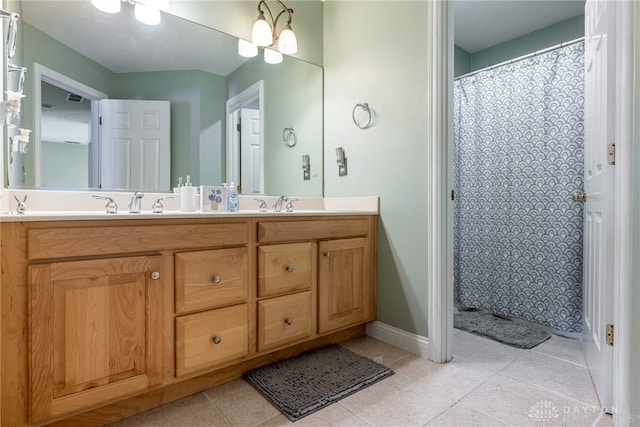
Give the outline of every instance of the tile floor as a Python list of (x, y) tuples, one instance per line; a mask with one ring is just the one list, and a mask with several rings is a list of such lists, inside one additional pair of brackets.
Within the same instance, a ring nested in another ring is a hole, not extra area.
[[(448, 364), (437, 364), (370, 337), (362, 337), (342, 343), (346, 348), (372, 359), (377, 358), (394, 370), (396, 374), (296, 422), (294, 426), (374, 426), (378, 427), (433, 426), (613, 426), (612, 417), (599, 412), (597, 398), (578, 341), (555, 336), (531, 350), (521, 350), (457, 330), (454, 335), (454, 359)], [(163, 427), (253, 426), (270, 427), (293, 425), (243, 380), (237, 380), (113, 424), (113, 427), (146, 426)]]

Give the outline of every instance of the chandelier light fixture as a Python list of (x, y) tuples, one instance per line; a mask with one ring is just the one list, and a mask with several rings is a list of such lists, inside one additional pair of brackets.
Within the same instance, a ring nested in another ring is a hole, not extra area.
[[(274, 0), (282, 9), (275, 17), (265, 0), (261, 0), (258, 4), (258, 9), (259, 15), (252, 29), (252, 38), (251, 42), (240, 39), (238, 45), (238, 51), (241, 56), (248, 57), (252, 57), (258, 55), (258, 47), (264, 48), (264, 61), (270, 64), (276, 64), (282, 62), (283, 59), (282, 54), (295, 54), (297, 51), (297, 39), (291, 27), (293, 9), (288, 8), (281, 0)], [(288, 18), (282, 30), (277, 35), (277, 27), (278, 21), (283, 14)]]
[(148, 25), (158, 25), (161, 21), (161, 16), (160, 11), (166, 11), (169, 7), (169, 0), (91, 0), (91, 3), (98, 9), (106, 13), (116, 14), (120, 12), (122, 2), (126, 2), (134, 6), (134, 14), (136, 19), (141, 22)]

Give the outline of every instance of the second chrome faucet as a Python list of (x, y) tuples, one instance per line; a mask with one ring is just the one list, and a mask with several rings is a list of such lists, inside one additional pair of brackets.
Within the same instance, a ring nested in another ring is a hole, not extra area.
[(140, 191), (136, 191), (132, 197), (132, 198), (128, 206), (129, 212), (130, 213), (140, 213), (142, 208), (142, 199), (144, 195), (144, 193)]

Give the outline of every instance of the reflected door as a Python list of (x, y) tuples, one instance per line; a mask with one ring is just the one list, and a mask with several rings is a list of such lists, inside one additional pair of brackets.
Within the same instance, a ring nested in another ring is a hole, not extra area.
[(105, 99), (100, 101), (100, 188), (140, 190), (154, 192), (170, 192), (170, 101), (122, 100)]
[(241, 169), (241, 176), (240, 180), (243, 194), (261, 194), (261, 183), (262, 175), (261, 160), (260, 127), (260, 114), (259, 110), (243, 108), (240, 111)]

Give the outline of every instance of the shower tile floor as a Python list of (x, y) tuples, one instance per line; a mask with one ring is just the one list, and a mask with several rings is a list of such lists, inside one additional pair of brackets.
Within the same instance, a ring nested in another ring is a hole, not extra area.
[[(372, 359), (376, 358), (394, 370), (396, 374), (296, 422), (294, 426), (374, 426), (378, 427), (443, 426), (613, 426), (612, 416), (601, 413), (592, 382), (578, 341), (555, 336), (531, 350), (521, 350), (455, 329), (454, 338), (454, 359), (448, 364), (437, 364), (370, 337), (361, 337), (342, 343), (346, 348)], [(240, 379), (129, 418), (111, 425), (120, 427), (137, 426), (171, 427), (246, 426), (272, 427), (293, 425), (248, 384)]]

